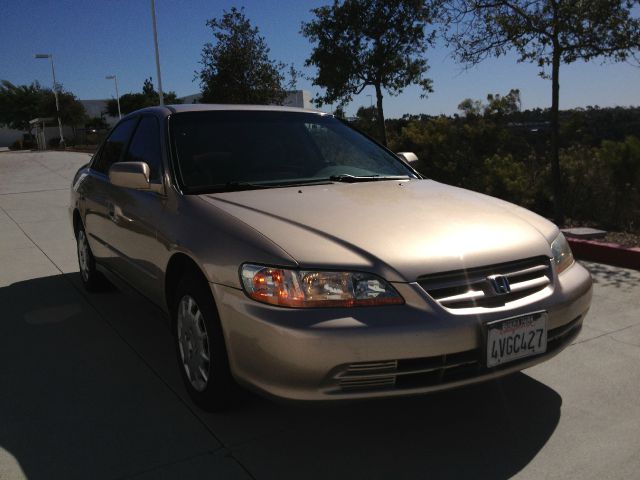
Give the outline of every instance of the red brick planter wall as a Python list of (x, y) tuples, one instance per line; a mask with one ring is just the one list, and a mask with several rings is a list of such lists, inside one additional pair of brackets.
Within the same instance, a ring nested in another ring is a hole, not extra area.
[(617, 244), (596, 242), (589, 240), (583, 240), (571, 238), (567, 238), (575, 257), (579, 259), (588, 260), (626, 268), (630, 268), (640, 270), (640, 248), (631, 248), (623, 247)]

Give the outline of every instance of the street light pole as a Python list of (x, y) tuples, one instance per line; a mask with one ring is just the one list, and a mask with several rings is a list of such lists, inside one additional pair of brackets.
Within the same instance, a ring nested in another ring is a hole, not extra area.
[(36, 54), (35, 57), (37, 59), (44, 59), (49, 58), (51, 63), (52, 74), (53, 80), (53, 90), (55, 101), (57, 114), (57, 118), (59, 129), (60, 141), (59, 146), (63, 148), (65, 145), (60, 114), (59, 102), (57, 88), (57, 84), (55, 76), (55, 72), (53, 58), (53, 54)]
[(119, 95), (117, 77), (116, 75), (110, 75), (105, 77), (108, 81), (109, 80), (113, 79), (115, 83), (116, 97), (117, 100), (118, 114), (119, 119), (122, 119), (119, 99)]
[(159, 103), (161, 106), (164, 105), (164, 99), (163, 95), (161, 75), (160, 66), (159, 51), (157, 33), (156, 19), (155, 8), (155, 0), (151, 0), (152, 20), (154, 40), (156, 65), (157, 71), (158, 83)]

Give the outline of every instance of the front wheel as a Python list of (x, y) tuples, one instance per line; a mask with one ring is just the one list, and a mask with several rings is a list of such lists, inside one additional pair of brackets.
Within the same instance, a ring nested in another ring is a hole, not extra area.
[(178, 363), (184, 383), (190, 396), (197, 405), (208, 411), (215, 411), (228, 407), (235, 394), (235, 386), (230, 373), (226, 347), (222, 329), (216, 307), (207, 284), (192, 277), (186, 277), (180, 283), (174, 297), (173, 320)]

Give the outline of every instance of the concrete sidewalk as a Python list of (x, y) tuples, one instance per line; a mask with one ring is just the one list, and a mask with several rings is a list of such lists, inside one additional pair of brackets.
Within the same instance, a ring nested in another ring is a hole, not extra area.
[(0, 153), (0, 479), (29, 478), (255, 478), (259, 479), (372, 478), (638, 478), (640, 455), (640, 272), (588, 263), (595, 280), (594, 303), (581, 336), (567, 350), (549, 362), (503, 380), (432, 396), (311, 408), (284, 406), (247, 394), (235, 410), (219, 414), (205, 414), (191, 404), (181, 384), (170, 332), (157, 310), (139, 299), (116, 291), (92, 296), (82, 290), (77, 271), (74, 241), (66, 209), (71, 178), (76, 169), (88, 160), (88, 155), (56, 152), (36, 153)]

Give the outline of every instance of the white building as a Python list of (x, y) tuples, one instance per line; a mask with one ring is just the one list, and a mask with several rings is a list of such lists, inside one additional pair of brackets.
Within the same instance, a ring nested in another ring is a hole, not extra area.
[[(283, 102), (283, 106), (311, 109), (314, 108), (311, 100), (311, 96), (310, 92), (303, 90), (296, 90), (294, 91), (288, 91), (286, 96)], [(184, 104), (200, 103), (201, 94), (197, 93), (179, 98)]]
[[(91, 99), (89, 100), (79, 100), (84, 107), (88, 118), (93, 118), (98, 117), (103, 119), (109, 127), (115, 126), (119, 118), (106, 115), (108, 99)], [(288, 91), (283, 103), (284, 106), (312, 109), (314, 107), (311, 101), (311, 96), (310, 92), (303, 90), (297, 90), (293, 91)], [(22, 139), (24, 132), (4, 128), (0, 128), (0, 147), (7, 147), (14, 143), (17, 139)], [(48, 123), (44, 131), (45, 139), (48, 139), (59, 136), (56, 123)], [(184, 104), (193, 103), (199, 103), (202, 94), (194, 94), (179, 98)], [(73, 132), (70, 127), (64, 126), (64, 132), (65, 138), (72, 136)]]

